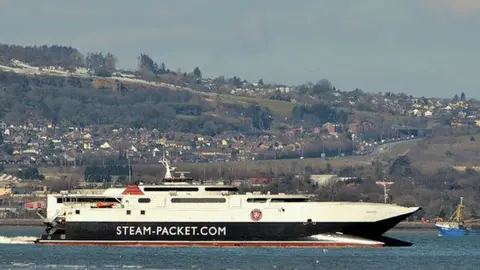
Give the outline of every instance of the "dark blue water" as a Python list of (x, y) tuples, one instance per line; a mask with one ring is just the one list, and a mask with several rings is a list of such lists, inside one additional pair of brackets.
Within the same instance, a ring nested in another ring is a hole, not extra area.
[[(391, 232), (391, 236), (414, 242), (414, 246), (406, 248), (346, 248), (342, 249), (278, 248), (210, 248), (188, 247), (120, 247), (85, 246), (44, 246), (29, 244), (0, 244), (0, 269), (131, 269), (231, 269), (372, 269), (383, 270), (406, 269), (469, 269), (476, 270), (480, 269), (480, 236), (460, 237), (439, 237), (434, 230), (424, 232)], [(30, 239), (17, 236), (35, 236), (41, 233), (42, 228), (8, 227), (0, 227), (0, 242), (21, 242)]]

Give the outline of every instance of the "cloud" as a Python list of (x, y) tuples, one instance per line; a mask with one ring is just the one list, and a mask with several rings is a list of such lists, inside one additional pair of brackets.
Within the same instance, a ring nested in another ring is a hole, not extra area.
[(427, 9), (436, 12), (445, 12), (454, 15), (463, 17), (466, 16), (478, 15), (480, 12), (480, 0), (426, 0), (425, 5)]

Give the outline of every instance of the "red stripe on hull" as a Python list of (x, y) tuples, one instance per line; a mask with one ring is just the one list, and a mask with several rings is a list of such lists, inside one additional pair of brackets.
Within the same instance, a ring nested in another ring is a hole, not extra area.
[(324, 241), (253, 241), (249, 242), (247, 241), (243, 242), (237, 241), (207, 241), (203, 242), (199, 241), (153, 241), (149, 242), (145, 241), (86, 241), (64, 240), (37, 240), (34, 244), (65, 245), (96, 245), (119, 246), (171, 246), (210, 247), (312, 247), (328, 247), (332, 248), (337, 247), (383, 247), (382, 243), (363, 244), (361, 243), (348, 243)]

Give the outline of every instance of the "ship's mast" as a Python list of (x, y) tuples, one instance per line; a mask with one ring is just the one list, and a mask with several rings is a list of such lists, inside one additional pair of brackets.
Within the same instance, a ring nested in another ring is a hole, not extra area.
[(164, 179), (171, 179), (173, 178), (172, 173), (173, 170), (175, 170), (175, 167), (170, 167), (168, 159), (166, 158), (165, 147), (163, 150), (163, 156), (161, 160), (159, 162), (164, 165), (166, 171), (165, 174)]
[(388, 193), (387, 184), (385, 180), (385, 178), (383, 182), (384, 192), (384, 203), (387, 204), (388, 197)]
[(166, 171), (165, 174), (164, 178), (167, 179), (172, 178), (172, 177), (168, 161), (166, 158), (165, 154), (165, 150), (163, 150), (163, 156), (161, 160), (160, 161), (164, 166)]
[(463, 197), (460, 197), (460, 203), (457, 207), (456, 216), (456, 222), (463, 223), (464, 221), (464, 210)]
[(132, 183), (131, 179), (132, 181), (131, 166), (130, 159), (128, 155), (127, 154), (128, 168), (128, 183), (130, 184)]

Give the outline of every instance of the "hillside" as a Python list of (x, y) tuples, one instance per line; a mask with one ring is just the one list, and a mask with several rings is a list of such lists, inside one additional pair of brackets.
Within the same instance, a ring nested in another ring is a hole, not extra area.
[[(296, 95), (288, 87), (271, 85), (265, 86), (262, 81), (253, 84), (234, 76), (230, 80), (220, 76), (214, 79), (202, 78), (200, 69), (196, 68), (192, 73), (168, 70), (164, 63), (158, 64), (145, 54), (139, 55), (139, 66), (135, 72), (116, 70), (116, 58), (110, 53), (89, 53), (85, 55), (74, 48), (61, 46), (43, 46), (25, 47), (0, 44), (0, 85), (3, 89), (4, 94), (0, 96), (0, 118), (9, 123), (44, 122), (76, 126), (99, 125), (113, 125), (137, 127), (156, 128), (162, 131), (178, 131), (214, 135), (222, 131), (259, 132), (293, 128), (299, 121), (305, 126), (321, 125), (326, 122), (347, 123), (348, 117), (355, 118), (354, 114), (347, 115), (346, 111), (325, 105), (314, 109), (300, 104), (313, 102), (298, 97), (300, 103), (291, 97)], [(328, 84), (326, 91), (337, 91)], [(322, 90), (320, 84), (311, 91)], [(305, 94), (311, 95), (309, 89)]]
[(424, 140), (407, 142), (396, 145), (390, 149), (390, 151), (381, 158), (392, 159), (400, 155), (405, 154), (409, 156), (413, 164), (425, 172), (431, 172), (443, 168), (451, 168), (457, 166), (475, 167), (480, 165), (480, 134), (478, 129), (471, 129), (470, 134), (464, 135), (438, 136)]
[[(258, 109), (253, 105), (263, 103), (246, 100), (231, 102), (236, 99), (227, 95), (217, 98), (215, 94), (198, 92), (190, 88), (166, 83), (144, 80), (133, 74), (116, 72), (109, 76), (97, 76), (85, 67), (69, 71), (59, 67), (35, 67), (12, 58), (9, 64), (0, 66), (0, 84), (4, 91), (0, 98), (0, 118), (9, 123), (42, 122), (52, 121), (56, 124), (62, 124), (76, 126), (99, 125), (114, 125), (138, 127), (156, 128), (164, 131), (171, 130), (196, 133), (215, 134), (220, 130), (247, 131), (251, 129), (251, 118), (271, 113), (267, 108), (262, 106)], [(272, 106), (270, 101), (270, 108), (281, 108), (282, 106)]]

